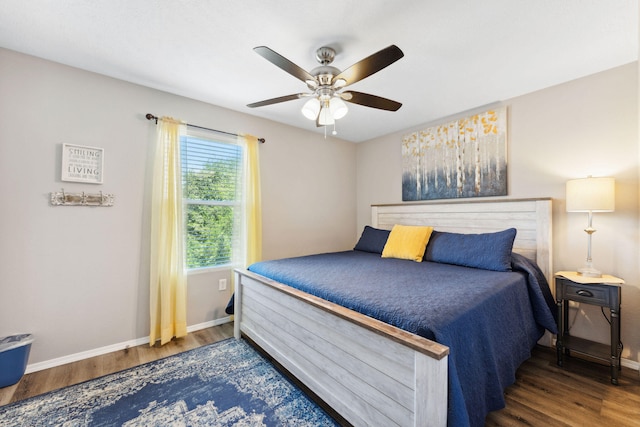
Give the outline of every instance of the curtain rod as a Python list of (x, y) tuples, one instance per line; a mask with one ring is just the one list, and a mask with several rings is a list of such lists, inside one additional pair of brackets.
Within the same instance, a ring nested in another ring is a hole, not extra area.
[[(186, 123), (186, 126), (215, 132), (234, 136), (240, 136), (237, 134), (228, 132), (209, 128)], [(147, 120), (155, 120), (156, 124), (159, 118), (153, 114), (147, 113), (145, 116)], [(263, 138), (257, 138), (257, 141), (261, 143), (265, 143), (265, 139)]]

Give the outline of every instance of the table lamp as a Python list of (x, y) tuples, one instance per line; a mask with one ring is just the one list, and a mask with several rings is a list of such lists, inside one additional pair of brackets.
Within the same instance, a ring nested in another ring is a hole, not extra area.
[(608, 177), (603, 177), (595, 178), (590, 176), (586, 178), (570, 180), (566, 182), (566, 212), (588, 212), (588, 227), (584, 230), (588, 235), (588, 244), (586, 266), (578, 270), (578, 274), (588, 277), (602, 277), (601, 272), (593, 267), (591, 251), (592, 235), (596, 230), (592, 226), (592, 222), (593, 212), (612, 212), (615, 208), (615, 183), (614, 178)]

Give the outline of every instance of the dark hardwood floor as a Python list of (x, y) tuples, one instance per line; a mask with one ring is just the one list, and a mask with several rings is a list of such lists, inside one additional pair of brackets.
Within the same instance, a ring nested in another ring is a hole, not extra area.
[(610, 384), (610, 368), (600, 363), (577, 357), (565, 358), (565, 367), (557, 367), (555, 350), (539, 347), (533, 351), (533, 356), (518, 369), (516, 376), (516, 383), (505, 390), (506, 408), (493, 412), (486, 418), (486, 426), (597, 426), (601, 427), (618, 426), (640, 426), (640, 377), (638, 371), (622, 368), (618, 386)]
[[(566, 360), (565, 367), (559, 368), (555, 362), (555, 353), (552, 349), (536, 348), (532, 357), (518, 369), (516, 383), (508, 388), (505, 393), (507, 404), (504, 409), (491, 413), (486, 420), (486, 426), (596, 426), (600, 427), (617, 426), (640, 426), (640, 377), (637, 371), (622, 368), (619, 386), (611, 385), (608, 366), (573, 357)], [(228, 338), (233, 335), (233, 325), (229, 323), (191, 333), (187, 337), (173, 341), (162, 347), (151, 347), (144, 345), (25, 375), (18, 384), (0, 389), (0, 406), (63, 387), (115, 372)]]
[(209, 328), (190, 333), (186, 337), (173, 340), (162, 347), (143, 345), (95, 357), (24, 375), (18, 383), (12, 386), (0, 388), (0, 406), (41, 394), (57, 389), (123, 370), (228, 338), (233, 336), (233, 322)]

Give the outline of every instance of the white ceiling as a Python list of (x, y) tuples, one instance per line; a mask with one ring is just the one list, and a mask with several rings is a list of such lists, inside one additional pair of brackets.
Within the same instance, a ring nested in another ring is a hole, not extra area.
[[(338, 138), (356, 142), (363, 141), (635, 61), (638, 57), (638, 0), (435, 0), (326, 0), (320, 1), (276, 0), (0, 0), (0, 46), (98, 73), (317, 132), (323, 132), (299, 112), (304, 99), (253, 109), (246, 108), (247, 103), (306, 91), (305, 85), (252, 51), (252, 47), (266, 45), (308, 71), (316, 66), (315, 49), (326, 44), (338, 51), (333, 65), (342, 70), (392, 43), (400, 47), (406, 56), (388, 67), (348, 88), (396, 100), (404, 104), (396, 113), (350, 104), (347, 116), (337, 122)], [(171, 110), (153, 113), (172, 115)]]

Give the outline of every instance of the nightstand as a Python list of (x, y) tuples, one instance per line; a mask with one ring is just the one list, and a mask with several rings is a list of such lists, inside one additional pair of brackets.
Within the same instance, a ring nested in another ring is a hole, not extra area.
[[(620, 339), (620, 321), (621, 287), (625, 282), (621, 279), (607, 275), (597, 278), (584, 277), (574, 272), (558, 272), (555, 276), (557, 309), (558, 313), (558, 333), (556, 345), (557, 353), (557, 365), (563, 366), (565, 355), (570, 355), (571, 350), (609, 363), (611, 370), (611, 383), (617, 385), (622, 347)], [(610, 312), (610, 345), (603, 344), (570, 335), (569, 330), (569, 301), (574, 301), (609, 308)]]

